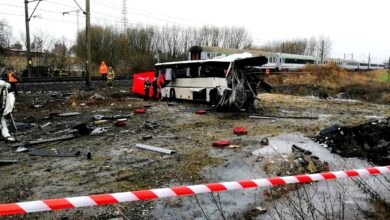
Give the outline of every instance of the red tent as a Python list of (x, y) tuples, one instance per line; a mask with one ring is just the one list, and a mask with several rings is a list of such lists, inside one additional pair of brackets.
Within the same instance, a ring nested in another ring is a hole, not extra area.
[[(132, 92), (135, 93), (142, 95), (144, 95), (145, 94), (144, 89), (144, 83), (146, 79), (146, 77), (149, 77), (149, 81), (152, 82), (155, 77), (155, 73), (153, 72), (144, 72), (142, 73), (137, 73), (133, 75), (133, 81)], [(149, 92), (149, 96), (150, 98), (153, 94), (153, 91), (151, 86)], [(160, 82), (158, 82), (160, 89), (161, 87)]]

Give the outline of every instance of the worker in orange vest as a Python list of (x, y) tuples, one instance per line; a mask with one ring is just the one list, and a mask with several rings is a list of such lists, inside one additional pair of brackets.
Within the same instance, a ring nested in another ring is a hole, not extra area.
[(101, 75), (102, 79), (102, 80), (106, 80), (107, 78), (107, 71), (108, 73), (107, 67), (104, 61), (101, 62), (103, 63), (101, 63), (99, 71)]
[(11, 85), (10, 90), (11, 91), (15, 93), (15, 95), (17, 94), (16, 83), (18, 82), (16, 74), (15, 74), (13, 66), (11, 66), (9, 70), (8, 77), (8, 81)]

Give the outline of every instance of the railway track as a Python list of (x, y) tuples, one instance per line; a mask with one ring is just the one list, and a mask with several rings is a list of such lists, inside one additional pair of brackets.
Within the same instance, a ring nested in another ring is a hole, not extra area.
[[(24, 78), (19, 82), (17, 83), (33, 83), (52, 82), (68, 82), (85, 81), (85, 77), (80, 77), (74, 76), (76, 77), (40, 77)], [(115, 80), (132, 80), (132, 77), (117, 76), (116, 78), (115, 76)], [(94, 81), (102, 81), (101, 77), (91, 77), (91, 80)]]

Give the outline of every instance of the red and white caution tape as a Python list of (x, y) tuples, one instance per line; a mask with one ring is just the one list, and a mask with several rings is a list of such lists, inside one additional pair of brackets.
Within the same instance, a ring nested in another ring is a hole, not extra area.
[(174, 187), (118, 193), (94, 195), (77, 197), (66, 198), (14, 203), (6, 204), (0, 204), (0, 216), (19, 214), (67, 209), (90, 206), (112, 204), (124, 202), (129, 202), (143, 200), (148, 200), (160, 198), (181, 196), (222, 191), (235, 190), (260, 187), (274, 186), (298, 183), (304, 183), (342, 178), (390, 173), (390, 166), (384, 166), (382, 167), (377, 167), (362, 169), (311, 174), (292, 176), (267, 178), (263, 179), (243, 180), (231, 182), (214, 183), (210, 184)]

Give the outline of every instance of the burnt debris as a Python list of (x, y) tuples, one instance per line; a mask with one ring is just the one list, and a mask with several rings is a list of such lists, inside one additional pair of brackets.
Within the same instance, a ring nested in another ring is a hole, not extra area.
[(359, 157), (366, 158), (378, 165), (386, 165), (390, 164), (390, 117), (385, 119), (378, 120), (355, 126), (349, 126), (341, 127), (337, 125), (334, 125), (321, 131), (316, 138), (316, 141), (327, 145), (333, 152), (345, 157)]

